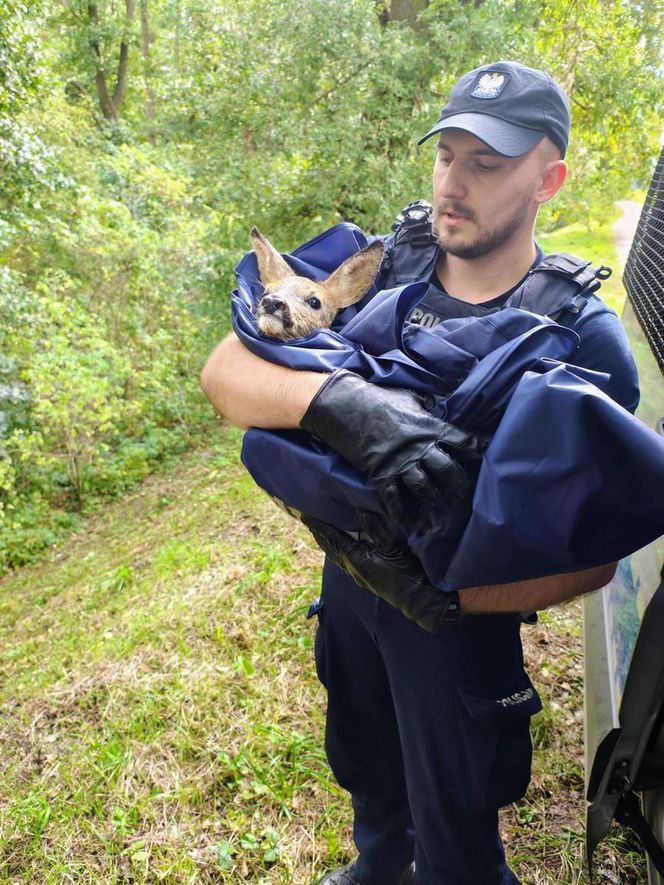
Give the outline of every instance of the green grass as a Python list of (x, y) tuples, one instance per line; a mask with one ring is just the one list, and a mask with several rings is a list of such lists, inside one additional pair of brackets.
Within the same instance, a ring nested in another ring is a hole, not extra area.
[(148, 480), (140, 491), (109, 507), (47, 562), (21, 571), (0, 583), (0, 704), (5, 754), (0, 771), (0, 882), (237, 882), (239, 874), (253, 882), (293, 882), (328, 863), (328, 849), (343, 853), (336, 835), (348, 823), (338, 787), (330, 781), (321, 746), (323, 697), (311, 671), (312, 624), (304, 619), (308, 603), (316, 594), (318, 559), (301, 530), (257, 491), (237, 461), (238, 434), (228, 431), (215, 449), (193, 454), (178, 472)]
[[(349, 804), (329, 774), (322, 749), (324, 695), (313, 673), (313, 624), (305, 619), (307, 604), (317, 593), (320, 558), (301, 528), (256, 490), (237, 460), (238, 433), (225, 430), (217, 446), (191, 455), (174, 473), (149, 479), (140, 490), (109, 506), (46, 562), (24, 569), (0, 582), (0, 705), (4, 754), (0, 768), (0, 883), (59, 883), (308, 883), (323, 870), (352, 858)], [(573, 606), (544, 613), (538, 626), (526, 630), (527, 662), (543, 697), (544, 710), (533, 722), (535, 754), (533, 783), (525, 800), (503, 812), (503, 830), (512, 865), (527, 885), (587, 885), (583, 855), (582, 682), (579, 607)], [(600, 853), (600, 867), (627, 885), (644, 881), (641, 858), (620, 848), (616, 837)]]

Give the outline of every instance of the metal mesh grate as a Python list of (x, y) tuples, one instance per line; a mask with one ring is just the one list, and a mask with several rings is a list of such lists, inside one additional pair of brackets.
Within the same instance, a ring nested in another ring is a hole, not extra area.
[(623, 277), (624, 284), (638, 319), (660, 368), (664, 373), (664, 152), (663, 148), (643, 207), (635, 236), (630, 251)]

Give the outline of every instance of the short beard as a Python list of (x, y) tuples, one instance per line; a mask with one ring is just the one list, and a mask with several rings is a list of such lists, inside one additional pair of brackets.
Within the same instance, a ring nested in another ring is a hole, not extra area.
[[(437, 231), (438, 241), (442, 250), (451, 255), (463, 259), (475, 259), (486, 256), (504, 245), (522, 225), (526, 219), (531, 201), (528, 197), (517, 206), (512, 217), (505, 222), (497, 229), (486, 231), (481, 228), (477, 238), (474, 242), (466, 243), (455, 243), (453, 236), (449, 236)], [(474, 221), (476, 220), (475, 214), (460, 208), (456, 210), (454, 204), (449, 201), (442, 201), (436, 209), (436, 215), (440, 216), (443, 211), (457, 211)]]

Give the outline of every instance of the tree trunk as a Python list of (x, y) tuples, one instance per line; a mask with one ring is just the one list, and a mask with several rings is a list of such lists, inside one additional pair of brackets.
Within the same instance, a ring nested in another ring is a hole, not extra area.
[(95, 83), (101, 111), (105, 119), (117, 121), (119, 114), (119, 108), (126, 92), (128, 82), (129, 30), (134, 14), (134, 0), (125, 0), (125, 32), (121, 41), (116, 84), (112, 95), (110, 94), (99, 40), (96, 34), (99, 26), (99, 13), (96, 0), (88, 0), (88, 16), (93, 32), (89, 42), (95, 67)]
[[(90, 46), (93, 56), (96, 71), (95, 74), (95, 83), (102, 115), (107, 119), (113, 120), (117, 120), (117, 114), (110, 96), (108, 89), (99, 42), (96, 36), (91, 36), (90, 41)], [(88, 14), (93, 30), (97, 29), (99, 22), (98, 9), (95, 2), (88, 2)]]
[(118, 110), (126, 92), (128, 81), (128, 70), (129, 48), (128, 35), (130, 23), (133, 19), (135, 9), (134, 4), (134, 0), (125, 0), (126, 26), (126, 30), (124, 35), (120, 44), (120, 50), (116, 85), (113, 93), (112, 102), (117, 116)]

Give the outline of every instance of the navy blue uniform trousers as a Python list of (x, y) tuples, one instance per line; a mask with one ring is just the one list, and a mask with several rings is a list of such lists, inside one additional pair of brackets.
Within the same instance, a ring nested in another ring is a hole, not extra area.
[(350, 792), (354, 811), (354, 839), (359, 852), (358, 872), (362, 885), (396, 885), (403, 869), (415, 858), (417, 885), (518, 885), (518, 880), (507, 866), (498, 829), (498, 808), (522, 797), (529, 781), (531, 758), (529, 718), (542, 707), (523, 666), (519, 618), (513, 615), (467, 617), (457, 624), (445, 625), (436, 636), (426, 633), (391, 606), (356, 585), (343, 571), (326, 561), (315, 646), (317, 672), (328, 693), (326, 749), (331, 768), (340, 785)]

